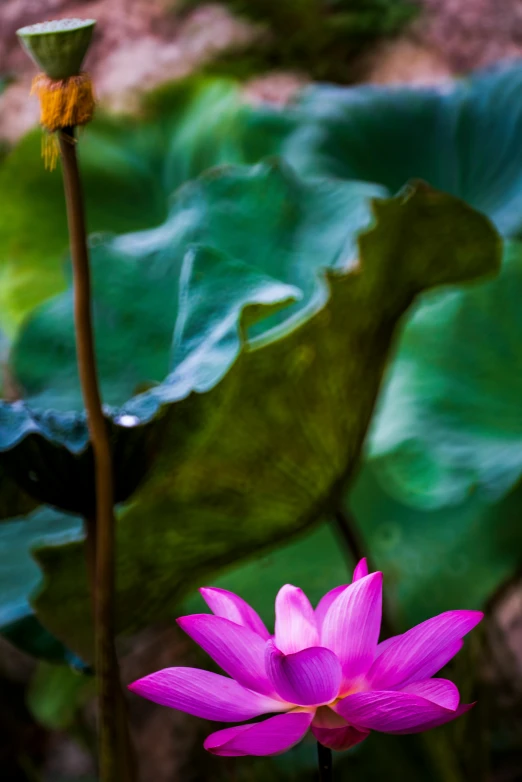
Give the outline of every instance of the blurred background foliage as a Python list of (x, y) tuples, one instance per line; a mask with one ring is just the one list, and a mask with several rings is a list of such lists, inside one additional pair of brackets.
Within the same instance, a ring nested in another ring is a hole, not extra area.
[[(255, 45), (222, 56), (207, 67), (213, 70), (224, 70), (242, 76), (265, 71), (270, 67), (303, 70), (314, 79), (347, 83), (355, 80), (354, 62), (378, 37), (396, 34), (418, 14), (418, 5), (412, 0), (287, 0), (283, 3), (276, 0), (226, 0), (226, 5), (237, 15), (261, 24), (263, 31)], [(201, 0), (183, 0), (181, 8), (190, 9), (202, 4)]]
[[(297, 583), (315, 600), (330, 587), (347, 581), (357, 546), (385, 573), (388, 622), (398, 631), (450, 607), (484, 608), (487, 622), (448, 671), (467, 699), (480, 702), (468, 718), (426, 735), (398, 738), (376, 735), (337, 761), (336, 778), (514, 782), (522, 775), (522, 617), (521, 422), (519, 402), (522, 176), (520, 95), (522, 67), (516, 63), (430, 88), (312, 85), (284, 106), (250, 105), (243, 79), (276, 67), (303, 70), (311, 80), (354, 82), (363, 55), (382, 37), (416, 23), (418, 6), (373, 0), (349, 2), (230, 0), (229, 9), (264, 26), (260, 38), (213, 57), (188, 78), (143, 92), (131, 109), (115, 111), (107, 101), (81, 139), (81, 161), (98, 286), (96, 307), (104, 319), (102, 352), (107, 383), (116, 382), (113, 405), (145, 390), (155, 400), (173, 357), (180, 255), (184, 242), (208, 242), (212, 210), (231, 210), (227, 200), (206, 207), (193, 185), (174, 196), (178, 188), (217, 164), (255, 164), (267, 156), (281, 156), (317, 194), (317, 204), (294, 184), (279, 203), (296, 205), (299, 260), (309, 271), (334, 262), (343, 209), (355, 236), (368, 221), (367, 198), (394, 195), (410, 178), (419, 178), (467, 202), (493, 222), (505, 240), (503, 267), (496, 279), (424, 293), (401, 325), (357, 478), (339, 504), (357, 539), (349, 547), (330, 504), (315, 512), (313, 529), (288, 524), (282, 533), (272, 490), (257, 507), (258, 527), (237, 524), (242, 504), (260, 493), (259, 484), (224, 469), (225, 455), (216, 464), (202, 462), (200, 416), (190, 408), (168, 429), (193, 448), (176, 446), (169, 457), (185, 482), (202, 487), (181, 468), (214, 469), (223, 492), (218, 517), (186, 512), (170, 472), (133, 475), (122, 489), (125, 499), (138, 486), (136, 496), (119, 511), (140, 558), (123, 547), (119, 581), (126, 586), (125, 635), (120, 639), (124, 678), (130, 680), (160, 666), (210, 663), (171, 626), (175, 616), (204, 608), (194, 588), (200, 568), (211, 583), (242, 593), (271, 625), (274, 597), (282, 582)], [(83, 589), (81, 519), (73, 513), (86, 487), (75, 482), (87, 459), (54, 462), (61, 441), (78, 450), (86, 437), (77, 396), (72, 339), (66, 227), (60, 173), (45, 173), (40, 160), (40, 132), (35, 129), (21, 139), (5, 141), (0, 166), (0, 385), (6, 403), (0, 410), (3, 444), (24, 436), (16, 469), (6, 456), (0, 462), (0, 664), (0, 761), (7, 780), (93, 781), (92, 675), (78, 653), (77, 626), (88, 634), (88, 610)], [(182, 350), (206, 359), (191, 370), (194, 382), (213, 387), (235, 356), (227, 341), (214, 340), (214, 329), (233, 313), (234, 328), (243, 303), (287, 304), (294, 293), (313, 295), (295, 265), (285, 278), (283, 258), (262, 259), (270, 279), (252, 276), (252, 261), (243, 248), (281, 242), (276, 189), (259, 179), (274, 209), (273, 224), (255, 223), (255, 200), (245, 200), (241, 219), (252, 219), (247, 234), (229, 241), (251, 267), (239, 271), (233, 290), (219, 288), (223, 257), (197, 256), (196, 276), (186, 278), (197, 306)], [(204, 754), (200, 745), (208, 724), (133, 701), (132, 718), (145, 779), (221, 780), (314, 779), (315, 747), (309, 741), (281, 758), (222, 761)], [(144, 452), (155, 466), (159, 440), (119, 436), (122, 459)], [(208, 408), (227, 409), (226, 425), (249, 430), (239, 404), (210, 394)], [(314, 474), (298, 478), (318, 491), (333, 457), (323, 443)], [(281, 340), (296, 339), (295, 372), (307, 367), (307, 352), (299, 349), (300, 331), (289, 322)], [(316, 422), (331, 416), (331, 398), (316, 384)], [(33, 476), (45, 473), (58, 500), (44, 504)], [(302, 450), (321, 441), (312, 427), (292, 435)], [(143, 582), (161, 604), (160, 613), (138, 599)], [(167, 543), (154, 571), (154, 535), (160, 528)], [(190, 0), (168, 14), (186, 22), (197, 3)], [(142, 485), (152, 486), (143, 517), (136, 513)], [(43, 451), (29, 432), (44, 430), (53, 447)], [(286, 383), (267, 375), (267, 398)], [(284, 308), (257, 327), (265, 329), (286, 317)], [(143, 411), (129, 407), (114, 414), (140, 417)], [(353, 238), (339, 260), (355, 257)], [(392, 278), (388, 284), (392, 299), (402, 284)], [(200, 377), (198, 366), (211, 367), (211, 380)], [(19, 478), (26, 464), (36, 465), (25, 480)], [(44, 413), (45, 405), (75, 413)], [(477, 228), (468, 246), (477, 254)], [(181, 557), (190, 578), (175, 563)]]

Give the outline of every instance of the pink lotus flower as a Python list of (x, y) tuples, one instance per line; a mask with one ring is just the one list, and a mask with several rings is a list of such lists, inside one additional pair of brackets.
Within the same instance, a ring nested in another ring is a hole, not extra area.
[(449, 680), (433, 677), (463, 646), (462, 638), (483, 618), (482, 612), (463, 610), (448, 611), (422, 623), (403, 634), (378, 643), (382, 606), (382, 573), (368, 574), (365, 558), (356, 567), (351, 585), (342, 585), (325, 594), (314, 611), (302, 589), (285, 584), (277, 595), (275, 607), (275, 633), (272, 637), (257, 613), (236, 594), (217, 588), (201, 588), (201, 594), (213, 613), (187, 616), (178, 620), (179, 625), (231, 678), (193, 668), (167, 668), (140, 679), (128, 688), (154, 702), (214, 721), (240, 722), (267, 714), (277, 714), (263, 721), (230, 727), (211, 734), (203, 745), (212, 753), (223, 756), (270, 755), (286, 751), (302, 739), (310, 728), (317, 741), (333, 750), (344, 750), (364, 740), (372, 730), (395, 734), (417, 733), (444, 724), (469, 710), (473, 704), (459, 705), (459, 689)]

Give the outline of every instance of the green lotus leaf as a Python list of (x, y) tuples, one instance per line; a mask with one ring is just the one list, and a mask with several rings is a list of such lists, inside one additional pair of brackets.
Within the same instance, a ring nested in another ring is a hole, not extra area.
[(56, 512), (50, 509), (40, 509), (28, 516), (0, 524), (0, 628), (2, 635), (28, 654), (54, 662), (78, 663), (69, 651), (39, 623), (29, 603), (29, 598), (32, 592), (41, 582), (41, 571), (31, 555), (32, 549), (43, 544), (61, 541), (80, 540), (83, 536), (81, 519)]
[(522, 132), (522, 110), (519, 97), (522, 86), (522, 66), (515, 64), (477, 72), (469, 77), (435, 87), (396, 87), (364, 86), (353, 88), (330, 86), (315, 86), (306, 90), (292, 111), (279, 116), (281, 124), (287, 126), (287, 137), (280, 152), (301, 173), (381, 183), (395, 193), (408, 178), (419, 177), (429, 182), (432, 186), (461, 198), (490, 217), (504, 235), (518, 235), (522, 227), (522, 149), (519, 142)]
[[(488, 502), (507, 494), (520, 478), (520, 415), (515, 398), (512, 369), (517, 363), (518, 300), (522, 292), (516, 248), (509, 249), (501, 278), (474, 291), (434, 293), (421, 300), (403, 333), (370, 440), (369, 454), (384, 486), (396, 499), (425, 509), (460, 503), (470, 492), (479, 491)], [(393, 190), (409, 175), (421, 176), (434, 185), (460, 197), (489, 216), (504, 235), (518, 237), (522, 223), (522, 153), (518, 140), (522, 127), (522, 115), (518, 98), (522, 79), (522, 67), (517, 63), (480, 72), (447, 85), (431, 88), (366, 86), (353, 89), (320, 86), (309, 89), (291, 111), (273, 117), (287, 128), (282, 153), (304, 174), (379, 182)]]
[[(476, 496), (465, 498), (459, 505), (442, 509), (419, 511), (397, 501), (384, 490), (373, 466), (365, 465), (350, 491), (346, 494), (345, 503), (362, 533), (364, 550), (370, 552), (375, 566), (383, 571), (385, 595), (397, 629), (402, 631), (440, 612), (457, 608), (482, 609), (493, 594), (513, 576), (519, 566), (522, 535), (519, 510), (522, 497), (522, 486), (517, 487), (500, 503), (488, 503)], [(303, 587), (314, 604), (328, 590), (350, 579), (350, 567), (355, 567), (353, 560), (349, 565), (335, 523), (332, 519), (291, 542), (254, 559), (227, 569), (212, 578), (211, 584), (240, 594), (257, 609), (269, 627), (273, 626), (275, 595), (284, 581)], [(185, 599), (179, 609), (180, 613), (198, 613), (205, 609), (201, 597), (196, 592)]]
[[(397, 321), (420, 291), (432, 285), (461, 282), (495, 270), (499, 261), (499, 239), (488, 220), (460, 201), (419, 184), (390, 199), (368, 199), (379, 190), (360, 183), (302, 180), (276, 162), (252, 168), (228, 169), (210, 174), (179, 192), (166, 225), (156, 231), (108, 240), (108, 245), (141, 257), (145, 269), (169, 256), (178, 270), (179, 284), (159, 277), (178, 291), (179, 307), (165, 352), (173, 345), (171, 372), (162, 382), (111, 411), (114, 432), (136, 432), (156, 426), (162, 433), (154, 464), (118, 516), (118, 618), (120, 631), (127, 631), (169, 614), (171, 604), (202, 574), (283, 540), (313, 523), (334, 503), (358, 461)], [(81, 544), (72, 544), (41, 549), (37, 555), (47, 577), (33, 603), (43, 625), (87, 660), (92, 648)], [(57, 451), (68, 477), (67, 455), (88, 444), (84, 421), (80, 414), (33, 412), (30, 400), (22, 405), (0, 405), (0, 428), (5, 462), (37, 473), (41, 462), (51, 465)], [(52, 321), (67, 345), (72, 325), (64, 296), (34, 316), (43, 319), (40, 328)], [(108, 324), (100, 316), (96, 297), (95, 308), (100, 365), (109, 371), (103, 356), (106, 340), (115, 339), (119, 349), (117, 297)], [(141, 334), (128, 332), (126, 362), (139, 361)], [(41, 344), (40, 361), (51, 367), (58, 343), (46, 338)], [(61, 400), (60, 380), (69, 372), (48, 379)], [(72, 368), (73, 356), (64, 348), (63, 358)], [(107, 294), (116, 286), (106, 283)]]
[[(169, 218), (157, 228), (96, 241), (91, 248), (96, 334), (103, 398), (111, 407), (122, 406), (142, 384), (160, 383), (168, 373), (183, 365), (183, 376), (171, 377), (168, 384), (185, 383), (187, 360), (198, 373), (201, 348), (209, 339), (213, 355), (210, 363), (216, 368), (211, 384), (229, 367), (239, 349), (237, 323), (243, 304), (267, 305), (299, 298), (292, 308), (267, 322), (274, 328), (281, 319), (289, 331), (295, 319), (322, 305), (328, 290), (319, 277), (320, 269), (353, 262), (357, 257), (356, 235), (371, 222), (369, 198), (385, 194), (381, 188), (360, 183), (303, 183), (275, 164), (220, 174), (210, 174), (197, 183), (189, 184), (175, 196)], [(33, 409), (81, 410), (82, 402), (76, 366), (72, 288), (34, 312), (20, 333), (11, 353), (11, 369), (24, 391), (24, 398)], [(70, 450), (79, 450), (87, 441), (72, 442), (72, 435), (67, 435)], [(188, 390), (199, 389), (199, 380), (189, 379)], [(217, 354), (232, 347), (231, 355)], [(224, 332), (221, 321), (229, 326)]]
[(7, 364), (10, 345), (10, 341), (5, 333), (0, 328), (0, 399), (5, 398), (6, 394), (6, 385), (8, 385), (8, 380), (6, 377), (5, 368)]
[(522, 476), (522, 410), (517, 382), (518, 370), (522, 364), (522, 330), (520, 300), (522, 293), (522, 244), (511, 241), (506, 247), (501, 274), (494, 280), (463, 290), (426, 295), (402, 331), (396, 359), (391, 368), (372, 429), (368, 456), (385, 489), (400, 501), (425, 509), (459, 504), (472, 494), (487, 502), (493, 502), (508, 493)]
[[(190, 391), (210, 389), (227, 371), (242, 347), (237, 325), (242, 310), (248, 305), (249, 333), (255, 332), (256, 316), (273, 330), (291, 330), (296, 322), (321, 307), (327, 297), (327, 286), (320, 273), (321, 266), (345, 265), (357, 257), (356, 236), (371, 221), (369, 198), (383, 192), (374, 186), (354, 183), (305, 183), (275, 164), (207, 176), (181, 190), (174, 200), (170, 217), (158, 229), (110, 238), (93, 248), (94, 306), (97, 352), (104, 400), (113, 406), (110, 425), (113, 444), (117, 501), (127, 500), (145, 473), (159, 447), (166, 428), (156, 415), (165, 403), (182, 400)], [(94, 501), (92, 458), (77, 374), (74, 338), (72, 295), (70, 290), (37, 310), (21, 332), (12, 354), (12, 369), (27, 398), (17, 404), (0, 404), (0, 447), (6, 472), (36, 499), (82, 515), (93, 513)], [(141, 385), (155, 385), (148, 393), (132, 398)], [(278, 317), (274, 310), (295, 299)], [(148, 427), (133, 425), (150, 421)]]
[[(238, 88), (231, 81), (199, 79), (162, 89), (148, 96), (138, 116), (108, 116), (98, 112), (94, 120), (81, 134), (79, 148), (89, 232), (138, 230), (159, 225), (167, 216), (169, 195), (181, 184), (216, 164), (254, 161), (272, 149), (271, 137), (265, 136), (265, 122), (261, 131), (257, 132), (254, 118), (248, 120), (238, 98)], [(65, 262), (68, 240), (61, 171), (45, 171), (41, 157), (41, 131), (35, 130), (23, 139), (0, 164), (0, 191), (10, 196), (3, 199), (0, 216), (0, 327), (12, 337), (25, 316), (36, 306), (66, 287), (68, 274)], [(239, 127), (249, 128), (243, 140)]]
[[(38, 503), (24, 491), (21, 488), (6, 472), (4, 468), (0, 464), (0, 521), (6, 518), (10, 518), (14, 516), (23, 515), (30, 512)], [(8, 357), (8, 348), (9, 342), (0, 329), (0, 399), (12, 389), (10, 388), (11, 382), (10, 372), (6, 370)]]
[(477, 494), (463, 498), (460, 503), (448, 507), (422, 510), (397, 501), (383, 487), (372, 462), (364, 466), (358, 479), (347, 497), (364, 537), (364, 544), (387, 576), (388, 594), (400, 625), (405, 628), (443, 611), (457, 608), (484, 609), (491, 598), (516, 572), (520, 565), (522, 530), (520, 523), (520, 505), (522, 498), (522, 488), (520, 484), (498, 503)]

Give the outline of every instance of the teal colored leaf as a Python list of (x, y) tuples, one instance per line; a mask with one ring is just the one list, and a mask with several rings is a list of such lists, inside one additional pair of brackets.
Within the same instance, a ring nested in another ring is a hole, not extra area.
[(519, 97), (522, 86), (522, 65), (516, 63), (476, 73), (448, 84), (428, 88), (364, 86), (349, 89), (335, 86), (315, 86), (307, 89), (293, 111), (280, 120), (287, 123), (287, 138), (280, 153), (302, 173), (380, 183), (395, 193), (410, 177), (421, 178), (437, 188), (461, 198), (490, 217), (504, 235), (518, 235), (522, 227), (522, 149), (519, 142), (522, 132), (522, 108)]
[(80, 519), (66, 516), (49, 509), (41, 509), (34, 512), (31, 516), (0, 524), (0, 631), (2, 635), (28, 654), (55, 662), (67, 661), (77, 663), (72, 654), (38, 622), (29, 603), (30, 594), (41, 585), (41, 572), (32, 556), (32, 549), (45, 543), (49, 544), (82, 539), (82, 525)]
[(8, 359), (9, 345), (9, 341), (5, 333), (0, 329), (0, 399), (5, 398), (6, 394), (6, 390), (7, 380), (5, 367)]
[[(517, 248), (512, 247), (507, 253), (501, 279), (472, 291), (433, 293), (421, 300), (404, 330), (370, 439), (369, 456), (388, 492), (401, 501), (426, 509), (461, 503), (471, 492), (478, 491), (488, 503), (507, 494), (520, 478), (520, 414), (516, 397), (516, 368), (518, 364), (518, 300), (522, 294)], [(407, 176), (420, 176), (438, 188), (457, 195), (490, 217), (505, 236), (519, 236), (522, 212), (522, 153), (518, 139), (522, 130), (522, 114), (518, 97), (522, 80), (522, 67), (517, 63), (477, 73), (435, 88), (362, 86), (354, 89), (318, 86), (307, 91), (293, 109), (278, 118), (288, 129), (282, 152), (301, 173), (381, 183), (394, 191)]]
[(476, 495), (465, 498), (455, 506), (421, 510), (396, 500), (388, 494), (379, 481), (379, 475), (371, 463), (364, 467), (348, 498), (358, 524), (363, 533), (365, 545), (385, 574), (388, 595), (401, 626), (405, 628), (440, 612), (454, 608), (481, 609), (498, 589), (513, 576), (519, 566), (522, 541), (522, 528), (519, 521), (522, 487), (518, 486), (500, 502), (490, 502)]
[[(462, 281), (496, 269), (500, 242), (488, 221), (461, 202), (420, 185), (410, 187), (393, 199), (374, 199), (370, 207), (368, 186), (355, 183), (302, 181), (284, 167), (272, 164), (250, 169), (229, 169), (203, 178), (179, 193), (168, 221), (169, 229), (137, 236), (122, 238), (120, 246), (140, 255), (148, 266), (185, 236), (184, 252), (172, 258), (180, 270), (179, 309), (174, 332), (173, 371), (159, 384), (111, 412), (114, 440), (154, 428), (161, 433), (153, 466), (119, 514), (118, 539), (119, 629), (124, 632), (170, 614), (170, 607), (202, 574), (282, 541), (316, 521), (335, 500), (357, 463), (397, 321), (418, 293), (427, 286)], [(58, 463), (56, 485), (63, 474), (71, 485), (69, 460), (87, 443), (81, 415), (32, 411), (30, 402), (22, 406), (0, 405), (5, 464), (22, 475)], [(85, 621), (88, 599), (79, 544), (41, 549), (38, 556), (47, 578), (34, 603), (38, 617), (51, 632), (88, 660), (91, 649), (91, 630)], [(67, 311), (58, 300), (47, 316), (64, 317), (61, 332), (68, 339)], [(53, 366), (54, 343), (41, 346), (41, 361)]]
[(426, 294), (401, 333), (396, 359), (391, 367), (370, 436), (368, 457), (381, 483), (392, 496), (415, 507), (428, 510), (446, 505), (458, 506), (473, 494), (481, 501), (491, 503), (507, 494), (522, 476), (522, 419), (521, 390), (518, 379), (522, 370), (522, 325), (520, 301), (522, 294), (522, 244), (511, 242), (506, 248), (501, 274), (495, 279), (464, 290)]
[[(168, 385), (180, 387), (180, 394), (199, 387), (195, 378), (187, 378), (186, 363), (190, 361), (196, 372), (201, 349), (212, 333), (211, 364), (217, 368), (214, 381), (227, 370), (239, 350), (236, 323), (244, 304), (266, 305), (295, 298), (300, 301), (277, 317), (292, 325), (292, 319), (322, 306), (328, 289), (318, 276), (322, 267), (347, 264), (356, 258), (355, 236), (370, 222), (369, 198), (385, 194), (382, 189), (358, 183), (305, 183), (274, 165), (208, 176), (183, 188), (174, 198), (170, 215), (160, 227), (94, 242), (92, 249), (95, 327), (103, 397), (108, 406), (121, 406), (145, 384), (160, 383), (168, 373), (183, 365), (183, 377), (172, 377)], [(12, 350), (11, 367), (26, 399), (34, 409), (81, 410), (82, 402), (77, 372), (73, 322), (73, 299), (71, 290), (39, 308), (28, 320)], [(67, 435), (70, 449), (78, 451), (86, 443)], [(236, 341), (231, 353), (217, 355), (231, 339)], [(258, 221), (262, 210), (263, 224)]]

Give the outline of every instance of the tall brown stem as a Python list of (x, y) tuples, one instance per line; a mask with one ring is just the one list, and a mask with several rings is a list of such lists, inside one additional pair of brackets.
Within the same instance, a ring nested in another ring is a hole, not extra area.
[(71, 252), (74, 276), (74, 312), (79, 374), (94, 457), (96, 502), (95, 533), (95, 660), (98, 685), (99, 757), (100, 782), (127, 782), (125, 763), (122, 757), (117, 721), (120, 681), (114, 642), (114, 530), (115, 526), (112, 457), (107, 427), (103, 413), (96, 366), (91, 310), (91, 285), (82, 193), (76, 154), (76, 141), (73, 127), (59, 131), (59, 141), (62, 164)]
[[(122, 770), (120, 778), (126, 782), (134, 782), (137, 778), (136, 761), (129, 730), (127, 705), (121, 685), (121, 681), (118, 677), (118, 686), (116, 695), (118, 700), (116, 721), (118, 733), (118, 746), (119, 760)], [(87, 515), (84, 520), (87, 571), (91, 592), (93, 617), (96, 615), (95, 601), (96, 567), (96, 518)]]

